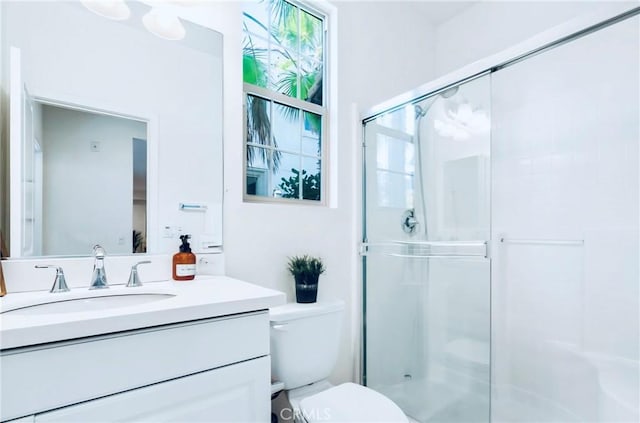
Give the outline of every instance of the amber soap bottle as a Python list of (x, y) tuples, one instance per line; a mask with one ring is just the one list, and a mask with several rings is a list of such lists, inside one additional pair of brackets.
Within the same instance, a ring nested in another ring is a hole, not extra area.
[(191, 251), (190, 245), (188, 241), (191, 235), (181, 235), (180, 238), (182, 242), (180, 246), (180, 251), (173, 256), (173, 279), (177, 281), (183, 281), (192, 280), (195, 278), (196, 268), (196, 256)]

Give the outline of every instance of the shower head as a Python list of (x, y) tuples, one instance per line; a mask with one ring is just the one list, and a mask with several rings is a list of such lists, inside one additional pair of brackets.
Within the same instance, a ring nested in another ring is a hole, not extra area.
[(454, 96), (459, 90), (459, 86), (454, 86), (447, 89), (437, 94), (437, 96), (432, 97), (433, 101), (427, 106), (423, 107), (418, 104), (415, 105), (415, 118), (418, 119), (424, 117), (428, 111), (435, 102), (438, 96), (439, 96), (445, 99), (448, 99)]
[(459, 86), (458, 85), (447, 89), (438, 94), (446, 99), (450, 98), (455, 95), (458, 91), (459, 90)]

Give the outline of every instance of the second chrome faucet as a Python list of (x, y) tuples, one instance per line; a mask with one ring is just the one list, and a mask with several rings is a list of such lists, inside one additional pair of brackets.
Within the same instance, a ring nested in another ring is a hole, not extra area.
[(108, 288), (108, 284), (107, 280), (106, 273), (104, 266), (104, 260), (106, 253), (103, 247), (99, 245), (96, 245), (93, 247), (94, 259), (95, 257), (92, 277), (90, 287), (89, 289), (103, 289)]

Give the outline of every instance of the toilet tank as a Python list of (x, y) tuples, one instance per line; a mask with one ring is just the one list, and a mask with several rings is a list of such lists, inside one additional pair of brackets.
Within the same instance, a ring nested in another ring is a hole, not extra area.
[(271, 370), (273, 379), (284, 383), (285, 389), (289, 390), (325, 379), (329, 376), (337, 360), (344, 306), (344, 301), (331, 301), (306, 304), (292, 303), (270, 309)]

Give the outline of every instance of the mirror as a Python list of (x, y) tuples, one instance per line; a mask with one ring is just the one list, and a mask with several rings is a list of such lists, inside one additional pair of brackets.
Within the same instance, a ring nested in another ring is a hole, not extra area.
[(102, 244), (109, 254), (170, 253), (176, 249), (180, 233), (191, 233), (194, 252), (217, 252), (222, 244), (222, 35), (178, 16), (197, 15), (199, 5), (180, 6), (167, 2), (152, 6), (139, 2), (107, 2), (118, 5), (118, 14), (105, 17), (114, 11), (95, 9), (96, 2), (13, 2), (2, 2), (3, 58), (11, 63), (6, 86), (10, 86), (11, 204), (10, 257), (62, 255), (89, 255), (94, 244)]
[[(23, 178), (22, 182), (24, 217), (22, 233), (22, 251), (25, 256), (70, 255), (86, 252), (99, 238), (102, 246), (112, 254), (146, 253), (147, 125), (146, 122), (100, 113), (70, 108), (29, 100), (29, 107), (23, 117), (23, 125), (33, 128), (23, 134)], [(82, 208), (70, 207), (74, 204), (83, 204)]]

